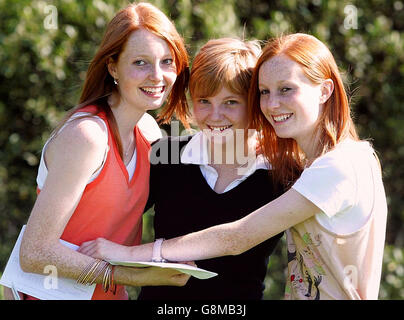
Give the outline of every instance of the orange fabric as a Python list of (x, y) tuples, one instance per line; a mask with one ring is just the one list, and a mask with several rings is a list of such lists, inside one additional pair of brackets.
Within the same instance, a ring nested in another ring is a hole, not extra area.
[[(68, 223), (61, 237), (64, 240), (80, 246), (83, 242), (102, 237), (117, 243), (130, 246), (140, 244), (142, 235), (142, 214), (148, 198), (150, 166), (148, 155), (150, 144), (143, 136), (136, 125), (134, 131), (136, 142), (137, 155), (135, 172), (130, 182), (126, 168), (119, 154), (116, 143), (111, 133), (105, 112), (97, 115), (104, 120), (108, 128), (108, 139), (109, 151), (102, 170), (96, 179), (87, 185), (76, 209)], [(92, 298), (94, 300), (114, 300), (129, 299), (124, 286), (118, 286), (115, 296), (110, 292), (104, 293), (101, 285), (97, 285)], [(82, 112), (88, 112), (96, 106), (88, 106), (78, 111)]]

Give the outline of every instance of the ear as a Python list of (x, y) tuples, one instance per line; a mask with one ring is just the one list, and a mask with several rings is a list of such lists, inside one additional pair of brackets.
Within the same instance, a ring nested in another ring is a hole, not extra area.
[(323, 104), (329, 99), (332, 94), (334, 90), (334, 84), (332, 80), (331, 79), (327, 79), (322, 82), (320, 91), (321, 89), (320, 103)]
[(107, 68), (110, 74), (114, 79), (118, 80), (117, 70), (116, 63), (111, 57), (110, 57), (107, 62)]

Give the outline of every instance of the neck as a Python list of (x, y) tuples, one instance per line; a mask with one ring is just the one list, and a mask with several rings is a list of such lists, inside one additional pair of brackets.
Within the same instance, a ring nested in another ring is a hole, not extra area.
[(309, 163), (313, 162), (316, 158), (317, 156), (317, 152), (320, 141), (318, 134), (319, 133), (314, 133), (308, 138), (304, 139), (300, 139), (300, 140), (296, 139), (297, 144), (298, 144), (300, 149), (304, 152), (307, 162)]
[(136, 125), (144, 113), (135, 108), (128, 104), (122, 99), (120, 99), (113, 94), (108, 100), (108, 102), (111, 107), (112, 112), (114, 115), (116, 121), (120, 136), (122, 141), (131, 141), (133, 138), (133, 130)]

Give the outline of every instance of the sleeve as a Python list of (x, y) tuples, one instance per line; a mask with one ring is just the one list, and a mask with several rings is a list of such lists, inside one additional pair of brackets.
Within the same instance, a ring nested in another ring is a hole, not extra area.
[(355, 205), (357, 196), (357, 188), (356, 175), (352, 165), (348, 158), (340, 157), (335, 157), (335, 153), (330, 152), (315, 160), (312, 165), (304, 170), (299, 178), (292, 187), (294, 189), (318, 207), (329, 217), (331, 217), (338, 213), (346, 210)]
[(150, 170), (149, 189), (149, 194), (148, 198), (144, 211), (144, 213), (148, 211), (150, 208), (154, 206), (155, 202), (155, 198), (157, 190), (156, 187), (156, 175), (156, 165), (150, 165)]
[[(158, 187), (158, 183), (157, 179), (161, 176), (158, 172), (160, 167), (160, 163), (154, 163), (154, 161), (150, 161), (150, 167), (149, 188), (149, 195), (148, 200), (145, 207), (144, 212), (147, 212), (150, 208), (154, 206), (157, 196), (158, 191), (159, 193)], [(152, 154), (156, 154), (156, 151), (158, 155), (160, 151), (161, 153), (159, 146), (159, 142), (162, 140), (156, 140), (151, 146), (151, 150), (150, 157), (152, 157)], [(158, 156), (155, 157), (159, 158), (159, 156)]]

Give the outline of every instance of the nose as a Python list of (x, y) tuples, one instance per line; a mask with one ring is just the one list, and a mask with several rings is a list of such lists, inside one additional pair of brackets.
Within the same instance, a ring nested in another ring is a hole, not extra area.
[(217, 122), (222, 120), (222, 114), (220, 106), (211, 104), (213, 105), (211, 106), (210, 110), (209, 119), (213, 122), (217, 121)]
[(159, 64), (160, 63), (156, 63), (153, 65), (152, 66), (150, 74), (150, 78), (152, 81), (159, 82), (163, 79), (163, 73), (161, 68)]

